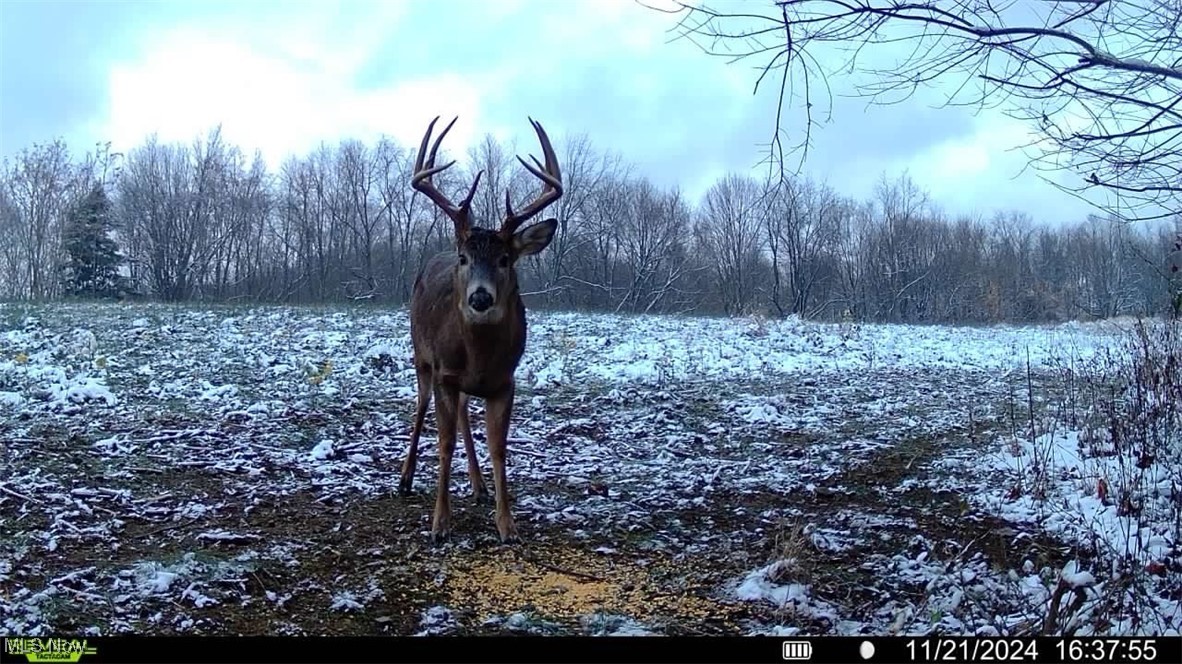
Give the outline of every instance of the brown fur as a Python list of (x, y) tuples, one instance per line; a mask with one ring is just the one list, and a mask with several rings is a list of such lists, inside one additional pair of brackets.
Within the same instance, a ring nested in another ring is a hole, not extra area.
[[(516, 215), (506, 199), (506, 220), (499, 231), (470, 227), (468, 207), (480, 178), (478, 174), (465, 200), (457, 207), (431, 185), (430, 176), (443, 169), (434, 166), (435, 153), (450, 124), (423, 161), (434, 120), (420, 147), (412, 184), (452, 217), (456, 228), (456, 250), (436, 255), (425, 262), (415, 280), (410, 306), (411, 328), (418, 397), (410, 440), (400, 479), (400, 493), (410, 493), (417, 463), (418, 445), (427, 408), (434, 398), (438, 431), (439, 473), (431, 536), (437, 541), (450, 533), (450, 474), (457, 430), (463, 437), (473, 491), (479, 504), (489, 498), (474, 450), (468, 406), (470, 395), (485, 399), (487, 441), (493, 468), (496, 525), (502, 542), (515, 541), (518, 536), (509, 505), (505, 460), (515, 390), (514, 373), (523, 354), (527, 337), (525, 308), (519, 294), (515, 264), (520, 257), (542, 251), (551, 241), (558, 222), (551, 218), (518, 231), (516, 227), (561, 196), (561, 176), (553, 150), (541, 126), (534, 122), (546, 156), (545, 171), (525, 165), (546, 184), (541, 196)], [(470, 292), (481, 291), (487, 305), (472, 302)]]

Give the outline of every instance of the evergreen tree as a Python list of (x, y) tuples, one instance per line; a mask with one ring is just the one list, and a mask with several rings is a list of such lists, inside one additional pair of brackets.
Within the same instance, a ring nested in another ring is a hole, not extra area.
[(117, 295), (123, 285), (123, 279), (118, 270), (124, 260), (110, 234), (114, 227), (111, 203), (102, 184), (96, 184), (87, 196), (76, 205), (69, 216), (63, 232), (63, 247), (67, 256), (63, 267), (64, 290), (67, 295), (86, 297), (109, 297)]

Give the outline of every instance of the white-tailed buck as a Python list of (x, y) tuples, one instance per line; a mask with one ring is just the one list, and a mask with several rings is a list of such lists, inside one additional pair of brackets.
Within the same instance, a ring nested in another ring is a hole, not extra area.
[(533, 158), (535, 166), (518, 157), (519, 161), (544, 184), (540, 195), (523, 209), (515, 213), (506, 190), (505, 219), (498, 230), (473, 227), (469, 209), (482, 173), (477, 174), (466, 196), (457, 206), (434, 186), (431, 178), (456, 162), (435, 166), (438, 147), (454, 123), (453, 119), (426, 152), (437, 117), (428, 126), (418, 153), (411, 187), (424, 194), (454, 221), (455, 249), (438, 254), (424, 263), (416, 277), (409, 310), (417, 385), (417, 404), (408, 450), (401, 472), (400, 494), (411, 492), (417, 460), (418, 444), (428, 406), (434, 394), (438, 437), (439, 470), (431, 538), (437, 542), (448, 535), (450, 528), (450, 473), (458, 426), (463, 436), (472, 487), (478, 504), (486, 504), (488, 496), (474, 451), (468, 407), (470, 395), (485, 399), (488, 448), (492, 462), (495, 499), (495, 523), (502, 542), (516, 541), (517, 533), (509, 504), (505, 462), (508, 433), (515, 391), (514, 373), (524, 351), (527, 336), (525, 308), (520, 296), (515, 265), (519, 258), (540, 252), (550, 243), (558, 222), (550, 218), (517, 231), (520, 225), (560, 198), (563, 190), (559, 165), (547, 135), (540, 124), (530, 119), (543, 148), (545, 165)]

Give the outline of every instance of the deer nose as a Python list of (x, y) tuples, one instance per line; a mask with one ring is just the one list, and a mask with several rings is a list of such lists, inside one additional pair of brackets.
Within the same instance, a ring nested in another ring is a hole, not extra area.
[(489, 309), (493, 304), (493, 298), (491, 294), (483, 288), (477, 288), (474, 292), (469, 295), (468, 302), (470, 307), (477, 312), (483, 312)]

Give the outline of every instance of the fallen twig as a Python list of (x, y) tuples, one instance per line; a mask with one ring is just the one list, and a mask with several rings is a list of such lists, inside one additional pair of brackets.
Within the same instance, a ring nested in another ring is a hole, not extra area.
[(78, 589), (72, 588), (68, 586), (56, 586), (56, 588), (73, 594), (77, 596), (96, 601), (107, 601), (107, 597), (93, 593)]
[(188, 460), (186, 461), (178, 461), (174, 463), (175, 466), (186, 467), (209, 467), (217, 465), (220, 461), (194, 460)]
[(175, 528), (191, 526), (199, 521), (198, 517), (188, 521), (169, 524), (146, 532), (136, 536), (139, 537), (146, 537), (161, 533)]
[(26, 495), (7, 488), (5, 485), (0, 484), (0, 491), (12, 496), (37, 504), (45, 504), (40, 500)]

